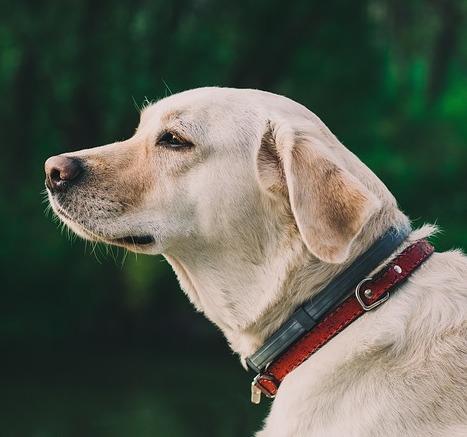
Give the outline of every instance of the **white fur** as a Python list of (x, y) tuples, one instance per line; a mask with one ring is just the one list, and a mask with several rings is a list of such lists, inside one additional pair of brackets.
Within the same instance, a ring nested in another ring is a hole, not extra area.
[[(174, 268), (181, 285), (193, 304), (223, 331), (232, 348), (244, 362), (299, 304), (316, 294), (390, 226), (407, 227), (408, 221), (383, 183), (331, 133), (311, 111), (287, 98), (259, 91), (218, 88), (203, 88), (171, 96), (145, 108), (136, 135), (123, 142), (66, 155), (81, 157), (92, 177), (61, 197), (49, 194), (53, 208), (66, 224), (83, 237), (112, 243), (121, 236), (150, 234), (156, 239), (152, 247), (127, 246), (132, 250), (153, 254), (163, 253)], [(466, 353), (467, 259), (459, 250), (434, 254), (384, 305), (360, 318), (289, 375), (282, 384), (260, 437), (338, 436), (467, 436)], [(310, 153), (306, 164), (311, 172), (314, 156), (339, 168), (338, 176), (366, 198), (355, 235), (341, 239), (339, 250), (331, 253), (321, 244), (332, 242), (332, 221), (325, 229), (320, 213), (312, 223), (306, 223), (306, 214), (288, 201), (305, 180), (313, 190), (326, 189), (326, 181), (308, 180), (308, 173), (290, 174), (297, 131)], [(285, 165), (285, 183), (274, 167), (257, 161), (262, 139), (269, 128), (274, 139), (279, 162)], [(194, 149), (181, 152), (155, 145), (158, 134), (163, 130), (174, 129), (194, 143)], [(410, 234), (411, 241), (429, 235), (433, 229), (427, 226)], [(280, 183), (287, 185), (275, 193), (271, 187)], [(307, 227), (297, 229), (298, 214)], [(139, 197), (137, 179), (143, 188)]]

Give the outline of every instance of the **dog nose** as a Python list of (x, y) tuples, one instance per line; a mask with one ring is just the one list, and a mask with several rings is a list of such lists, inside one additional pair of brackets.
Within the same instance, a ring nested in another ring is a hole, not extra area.
[(69, 183), (76, 180), (83, 170), (79, 160), (70, 157), (62, 156), (52, 156), (45, 162), (46, 184), (51, 191), (64, 190)]

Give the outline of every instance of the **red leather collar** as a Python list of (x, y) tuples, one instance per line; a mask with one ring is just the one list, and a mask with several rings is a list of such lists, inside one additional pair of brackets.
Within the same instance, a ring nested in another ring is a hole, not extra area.
[(316, 326), (293, 344), (290, 348), (268, 365), (266, 370), (255, 377), (252, 383), (252, 403), (259, 403), (262, 392), (268, 397), (274, 397), (281, 383), (285, 377), (346, 327), (366, 312), (373, 309), (388, 300), (391, 291), (407, 279), (409, 275), (427, 259), (434, 251), (433, 246), (425, 240), (419, 240), (408, 247), (396, 257), (380, 272), (376, 276), (363, 279), (357, 286), (354, 293), (320, 321)]

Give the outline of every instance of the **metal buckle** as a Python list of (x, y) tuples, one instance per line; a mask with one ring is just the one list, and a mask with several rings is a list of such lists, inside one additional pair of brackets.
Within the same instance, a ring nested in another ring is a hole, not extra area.
[[(370, 277), (367, 277), (358, 284), (355, 289), (355, 295), (357, 300), (363, 309), (365, 311), (369, 311), (377, 307), (388, 300), (390, 296), (389, 292), (387, 292), (376, 301), (372, 304), (368, 305), (365, 303), (360, 295), (361, 286), (366, 282), (370, 281), (374, 278)], [(371, 289), (366, 289), (363, 293), (369, 298), (371, 298), (371, 293), (372, 293)]]
[(269, 392), (263, 387), (259, 381), (259, 378), (265, 379), (270, 381), (274, 383), (277, 389), (277, 382), (273, 376), (266, 374), (257, 374), (254, 378), (251, 383), (251, 402), (255, 404), (259, 404), (261, 400), (261, 395), (263, 394), (269, 398), (273, 398), (276, 396)]

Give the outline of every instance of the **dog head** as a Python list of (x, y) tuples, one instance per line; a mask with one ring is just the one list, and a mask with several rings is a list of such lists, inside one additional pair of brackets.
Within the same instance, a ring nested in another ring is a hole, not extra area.
[(250, 246), (252, 253), (261, 251), (272, 233), (287, 231), (295, 234), (315, 257), (329, 263), (342, 263), (348, 256), (352, 242), (371, 217), (385, 205), (395, 206), (394, 200), (382, 183), (350, 152), (346, 149), (317, 117), (304, 107), (287, 98), (255, 90), (240, 90), (224, 88), (202, 88), (170, 96), (150, 105), (142, 111), (139, 127), (129, 140), (49, 158), (45, 164), (47, 189), (51, 205), (60, 219), (81, 237), (125, 247), (131, 250), (150, 254), (167, 253), (185, 248), (194, 243), (229, 245), (238, 240)]

